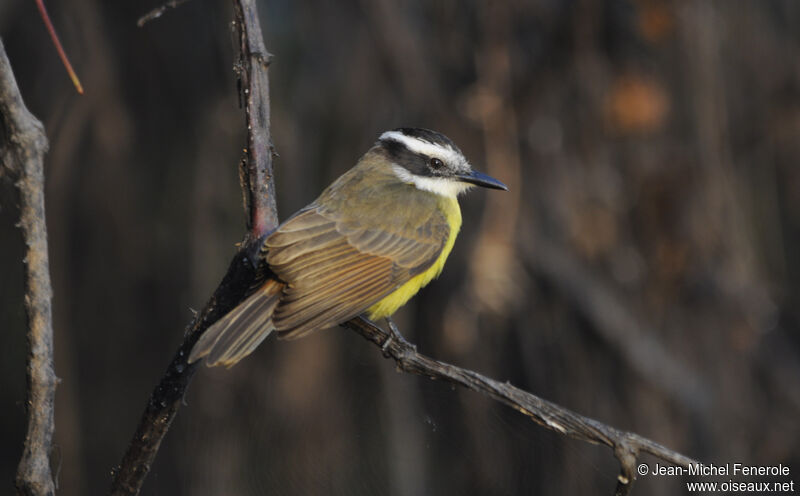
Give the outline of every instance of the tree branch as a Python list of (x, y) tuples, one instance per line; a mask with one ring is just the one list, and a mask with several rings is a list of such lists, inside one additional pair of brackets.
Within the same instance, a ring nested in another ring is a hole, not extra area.
[(486, 395), (528, 416), (538, 424), (548, 429), (573, 438), (597, 444), (603, 444), (613, 449), (621, 467), (616, 494), (628, 494), (636, 475), (636, 461), (640, 452), (646, 452), (675, 465), (687, 467), (698, 462), (637, 434), (620, 430), (593, 419), (578, 414), (513, 386), (509, 382), (502, 383), (473, 371), (435, 360), (417, 352), (414, 346), (400, 340), (390, 338), (391, 334), (365, 318), (357, 317), (342, 325), (356, 332), (382, 349), (387, 356), (395, 360), (399, 369), (405, 372), (447, 381)]
[(274, 196), (272, 148), (269, 126), (270, 103), (268, 93), (268, 54), (264, 46), (254, 0), (234, 0), (234, 20), (240, 42), (240, 53), (237, 69), (242, 100), (244, 104), (248, 134), (248, 147), (241, 164), (240, 175), (248, 224), (248, 232), (222, 281), (202, 311), (197, 315), (162, 378), (152, 393), (133, 438), (120, 464), (114, 471), (110, 495), (137, 495), (154, 460), (161, 443), (181, 405), (182, 399), (196, 370), (197, 364), (188, 364), (186, 359), (201, 333), (240, 303), (255, 280), (261, 239), (277, 226), (277, 210)]
[(246, 117), (248, 143), (240, 175), (245, 207), (251, 239), (257, 239), (274, 230), (278, 224), (278, 219), (273, 176), (273, 150), (270, 128), (270, 109), (268, 67), (272, 56), (265, 47), (256, 9), (255, 0), (234, 0), (236, 26), (239, 38), (240, 56), (236, 67), (239, 75), (240, 101), (244, 102)]
[(20, 225), (26, 246), (25, 303), (28, 325), (27, 401), (28, 423), (23, 453), (16, 476), (16, 485), (19, 495), (53, 495), (55, 488), (49, 461), (54, 429), (54, 398), (57, 381), (53, 364), (53, 336), (51, 307), (52, 289), (50, 280), (46, 224), (45, 219), (43, 161), (48, 145), (43, 126), (25, 107), (3, 45), (0, 40), (0, 112), (3, 124), (0, 174), (5, 169), (15, 180), (20, 197)]

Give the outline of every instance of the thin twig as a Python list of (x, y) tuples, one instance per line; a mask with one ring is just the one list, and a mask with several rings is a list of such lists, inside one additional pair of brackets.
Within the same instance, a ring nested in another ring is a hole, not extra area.
[(234, 0), (235, 21), (240, 41), (239, 75), (245, 105), (248, 134), (248, 145), (241, 176), (248, 221), (248, 231), (224, 278), (205, 307), (195, 319), (162, 378), (152, 393), (133, 438), (120, 464), (114, 471), (110, 495), (137, 495), (159, 449), (160, 445), (181, 405), (182, 399), (196, 370), (196, 364), (186, 364), (189, 353), (202, 332), (241, 302), (257, 278), (258, 253), (263, 237), (277, 225), (277, 210), (274, 197), (272, 149), (269, 127), (270, 102), (268, 95), (268, 54), (264, 47), (254, 0)]
[(147, 23), (162, 16), (167, 10), (171, 9), (175, 9), (190, 0), (171, 0), (158, 7), (153, 9), (146, 14), (140, 17), (137, 21), (137, 26), (141, 28)]
[(564, 435), (592, 443), (603, 444), (612, 448), (621, 465), (617, 494), (625, 494), (629, 491), (636, 474), (636, 460), (640, 452), (646, 452), (673, 464), (688, 468), (698, 462), (637, 434), (620, 430), (593, 419), (578, 414), (520, 389), (507, 382), (502, 383), (473, 371), (435, 360), (417, 352), (413, 345), (397, 339), (391, 339), (391, 334), (363, 317), (358, 317), (343, 324), (378, 346), (388, 356), (395, 360), (400, 370), (450, 382), (487, 395), (528, 416), (543, 427)]
[(48, 32), (60, 58), (67, 71), (70, 78), (78, 93), (82, 95), (84, 91), (80, 81), (70, 62), (68, 57), (61, 43), (53, 25), (50, 19), (45, 6), (43, 0), (35, 0), (38, 10)]
[(3, 120), (3, 127), (0, 171), (4, 170), (15, 179), (20, 198), (20, 225), (26, 246), (25, 261), (26, 268), (25, 279), (26, 291), (25, 302), (28, 324), (27, 401), (28, 424), (23, 453), (16, 476), (16, 485), (19, 495), (53, 495), (55, 486), (50, 467), (50, 456), (54, 426), (54, 398), (57, 381), (53, 364), (53, 336), (51, 306), (52, 290), (50, 279), (44, 197), (44, 182), (43, 161), (48, 145), (43, 126), (25, 107), (3, 45), (0, 40), (0, 114)]

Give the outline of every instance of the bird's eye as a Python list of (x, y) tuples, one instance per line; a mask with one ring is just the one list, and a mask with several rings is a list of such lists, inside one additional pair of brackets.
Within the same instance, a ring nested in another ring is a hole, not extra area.
[(435, 169), (439, 169), (444, 167), (444, 165), (443, 161), (435, 157), (430, 159), (430, 166)]

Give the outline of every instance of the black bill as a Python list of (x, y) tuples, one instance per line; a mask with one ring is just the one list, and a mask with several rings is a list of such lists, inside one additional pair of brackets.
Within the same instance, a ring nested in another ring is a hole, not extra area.
[(461, 181), (473, 184), (479, 186), (494, 189), (498, 189), (508, 191), (508, 187), (503, 183), (496, 179), (492, 178), (492, 177), (477, 171), (471, 171), (468, 173), (458, 174), (457, 176)]

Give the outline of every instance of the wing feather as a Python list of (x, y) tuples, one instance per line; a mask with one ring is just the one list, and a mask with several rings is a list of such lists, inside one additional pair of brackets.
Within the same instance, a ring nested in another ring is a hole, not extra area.
[[(283, 338), (292, 339), (317, 329), (330, 327), (361, 313), (414, 276), (432, 266), (444, 246), (449, 229), (443, 214), (436, 209), (423, 209), (428, 215), (420, 228), (409, 228), (413, 223), (404, 218), (387, 228), (375, 225), (361, 225), (351, 220), (345, 220), (333, 212), (325, 211), (312, 204), (287, 221), (267, 239), (267, 263), (277, 276), (287, 283), (273, 316), (273, 323)], [(431, 232), (444, 235), (431, 236)]]
[(346, 240), (342, 240), (339, 244), (330, 246), (329, 248), (315, 252), (309, 253), (295, 259), (295, 263), (287, 264), (274, 265), (274, 269), (280, 271), (285, 280), (294, 280), (311, 268), (335, 266), (337, 262), (344, 258), (351, 256), (352, 246), (348, 245)]
[(359, 271), (359, 282), (384, 277), (390, 277), (391, 268), (384, 263), (375, 257), (357, 259), (343, 266), (337, 266), (335, 269), (331, 268), (327, 274), (313, 278), (313, 284), (306, 283), (302, 280), (298, 280), (296, 284), (287, 288), (281, 306), (283, 310), (290, 303), (299, 299), (312, 297), (316, 294), (326, 296), (331, 292), (346, 290), (356, 283), (349, 278), (342, 277), (342, 274), (355, 271)]
[[(354, 306), (351, 301), (339, 301), (332, 306), (328, 305), (325, 310), (287, 332), (280, 335), (279, 339), (293, 340), (304, 336), (313, 331), (326, 328), (348, 320), (363, 312), (366, 308), (360, 311), (354, 310)], [(374, 282), (360, 288), (352, 295), (353, 299), (361, 299), (373, 297), (375, 292), (381, 288), (380, 283)]]
[[(317, 229), (313, 229), (313, 234), (306, 238), (298, 239), (290, 244), (282, 246), (272, 246), (270, 243), (270, 251), (268, 258), (270, 265), (281, 265), (286, 264), (306, 253), (317, 250), (321, 247), (327, 246), (341, 239), (341, 234), (334, 229), (319, 232)], [(274, 251), (273, 248), (280, 248)], [(293, 234), (300, 234), (299, 232)]]
[[(286, 297), (275, 312), (275, 319), (279, 329), (292, 329), (320, 314), (324, 314), (333, 305), (339, 303), (352, 303), (356, 307), (360, 307), (358, 299), (363, 287), (374, 285), (385, 288), (384, 292), (392, 289), (390, 277), (391, 268), (384, 264), (375, 263), (372, 267), (368, 267), (358, 278), (341, 278), (318, 289), (315, 285), (308, 285), (297, 292), (294, 288), (289, 288), (285, 291)], [(354, 309), (357, 314), (364, 310)], [(338, 323), (333, 321), (329, 326)]]
[(192, 349), (189, 359), (190, 363), (205, 357), (205, 361), (208, 366), (224, 365), (230, 367), (252, 352), (275, 328), (272, 321), (273, 314), (282, 294), (283, 283), (275, 280), (269, 280), (240, 304), (205, 331)]

